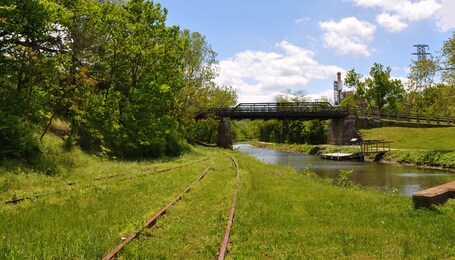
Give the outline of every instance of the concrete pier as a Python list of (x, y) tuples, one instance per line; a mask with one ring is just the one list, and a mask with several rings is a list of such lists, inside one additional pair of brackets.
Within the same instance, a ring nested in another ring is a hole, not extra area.
[(328, 138), (327, 143), (333, 145), (348, 145), (352, 144), (351, 140), (354, 138), (361, 139), (357, 132), (355, 124), (356, 120), (355, 115), (350, 115), (343, 118), (335, 118), (330, 120), (328, 126)]
[(228, 117), (223, 117), (220, 122), (218, 128), (217, 146), (222, 148), (231, 149), (232, 149), (233, 145), (232, 135), (231, 131), (230, 122), (230, 118)]

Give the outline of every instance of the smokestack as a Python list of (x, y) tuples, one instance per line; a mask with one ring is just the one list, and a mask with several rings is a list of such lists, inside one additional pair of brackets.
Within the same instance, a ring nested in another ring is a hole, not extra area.
[(339, 105), (341, 103), (342, 97), (341, 92), (342, 94), (343, 83), (341, 79), (341, 72), (338, 72), (337, 75), (337, 81), (334, 82), (334, 103), (335, 105)]
[(338, 72), (337, 75), (338, 87), (338, 91), (341, 92), (343, 87), (343, 83), (341, 79), (341, 72)]

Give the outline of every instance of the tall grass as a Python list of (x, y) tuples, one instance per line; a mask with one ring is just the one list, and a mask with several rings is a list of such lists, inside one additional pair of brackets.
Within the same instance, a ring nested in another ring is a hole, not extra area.
[[(445, 205), (431, 210), (414, 210), (410, 198), (384, 192), (366, 190), (341, 183), (337, 186), (308, 174), (299, 174), (290, 168), (264, 164), (249, 156), (234, 151), (228, 152), (236, 158), (240, 168), (240, 187), (228, 258), (243, 259), (331, 259), (335, 258), (348, 259), (449, 259), (455, 257), (455, 203), (451, 201)], [(118, 162), (102, 160), (82, 154), (67, 171), (52, 176), (21, 171), (0, 174), (0, 195), (5, 199), (13, 194), (25, 195), (51, 190), (55, 192), (47, 196), (13, 205), (0, 204), (0, 259), (98, 259), (120, 242), (120, 238), (141, 227), (143, 223), (185, 188), (210, 164), (206, 161), (159, 174), (157, 170), (185, 164), (212, 156), (213, 150), (195, 148), (192, 152), (178, 158), (151, 162)], [(212, 164), (212, 171), (160, 219), (157, 227), (144, 232), (138, 240), (126, 246), (119, 257), (126, 258), (153, 258), (210, 259), (216, 255), (223, 236), (235, 181), (232, 161), (217, 152)], [(95, 177), (108, 176), (130, 172), (134, 178), (127, 179), (113, 178), (94, 181)], [(69, 181), (79, 183), (72, 186), (65, 185)]]
[[(47, 196), (25, 201), (16, 205), (8, 204), (0, 204), (0, 253), (0, 259), (51, 259), (55, 258), (66, 259), (70, 258), (81, 259), (99, 259), (110, 249), (120, 241), (120, 237), (128, 234), (139, 227), (159, 209), (194, 180), (209, 163), (209, 160), (191, 166), (167, 172), (156, 173), (155, 170), (173, 166), (177, 166), (190, 160), (199, 159), (209, 156), (210, 151), (200, 149), (184, 157), (154, 163), (146, 162), (114, 162), (101, 160), (85, 155), (80, 155), (82, 159), (75, 160), (75, 167), (60, 174), (50, 176), (35, 172), (31, 173), (20, 171), (12, 173), (3, 173), (0, 177), (2, 200), (13, 195), (18, 196), (53, 191)], [(96, 177), (130, 172), (148, 173), (124, 180), (114, 178), (98, 182), (92, 179)], [(72, 186), (65, 185), (69, 181), (80, 183)]]

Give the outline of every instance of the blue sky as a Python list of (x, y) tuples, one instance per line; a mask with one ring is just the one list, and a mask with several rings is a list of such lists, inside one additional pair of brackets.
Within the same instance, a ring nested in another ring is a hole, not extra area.
[(428, 44), (432, 54), (437, 55), (445, 40), (449, 39), (455, 29), (455, 0), (321, 0), (317, 1), (303, 0), (173, 0), (159, 0), (162, 6), (168, 9), (167, 24), (203, 34), (214, 51), (218, 52), (219, 68), (219, 76), (214, 80), (220, 85), (233, 86), (237, 91), (240, 102), (272, 102), (277, 94), (286, 90), (302, 91), (307, 95), (315, 98), (322, 96), (332, 97), (332, 87), (338, 71), (344, 73), (352, 68), (367, 76), (374, 61), (392, 67), (392, 76), (405, 80), (412, 59), (417, 58), (411, 54), (416, 51), (414, 44)]

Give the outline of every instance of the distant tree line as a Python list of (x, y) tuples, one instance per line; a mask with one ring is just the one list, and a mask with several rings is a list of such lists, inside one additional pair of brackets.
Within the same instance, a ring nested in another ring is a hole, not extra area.
[[(233, 129), (237, 130), (235, 137), (242, 139), (242, 137), (248, 137), (251, 139), (257, 139), (264, 142), (308, 144), (322, 144), (327, 142), (327, 121), (315, 120), (302, 121), (294, 120), (270, 120), (266, 121), (253, 121), (247, 124), (235, 125), (239, 127)], [(306, 102), (311, 101), (309, 97), (305, 96), (302, 91), (294, 91), (288, 90), (275, 96), (275, 100), (277, 103), (298, 102)], [(325, 97), (320, 101), (328, 101)], [(253, 132), (244, 129), (253, 129)]]
[(40, 152), (39, 141), (49, 130), (54, 120), (59, 118), (69, 122), (70, 128), (64, 142), (69, 150), (76, 145), (93, 152), (102, 151), (120, 158), (146, 158), (181, 154), (188, 143), (205, 136), (213, 129), (205, 129), (201, 123), (194, 122), (196, 112), (212, 106), (229, 106), (236, 103), (236, 92), (231, 88), (214, 84), (213, 79), (216, 75), (216, 55), (202, 34), (166, 25), (167, 10), (149, 0), (109, 1), (96, 0), (3, 0), (0, 9), (0, 159), (30, 158)]

